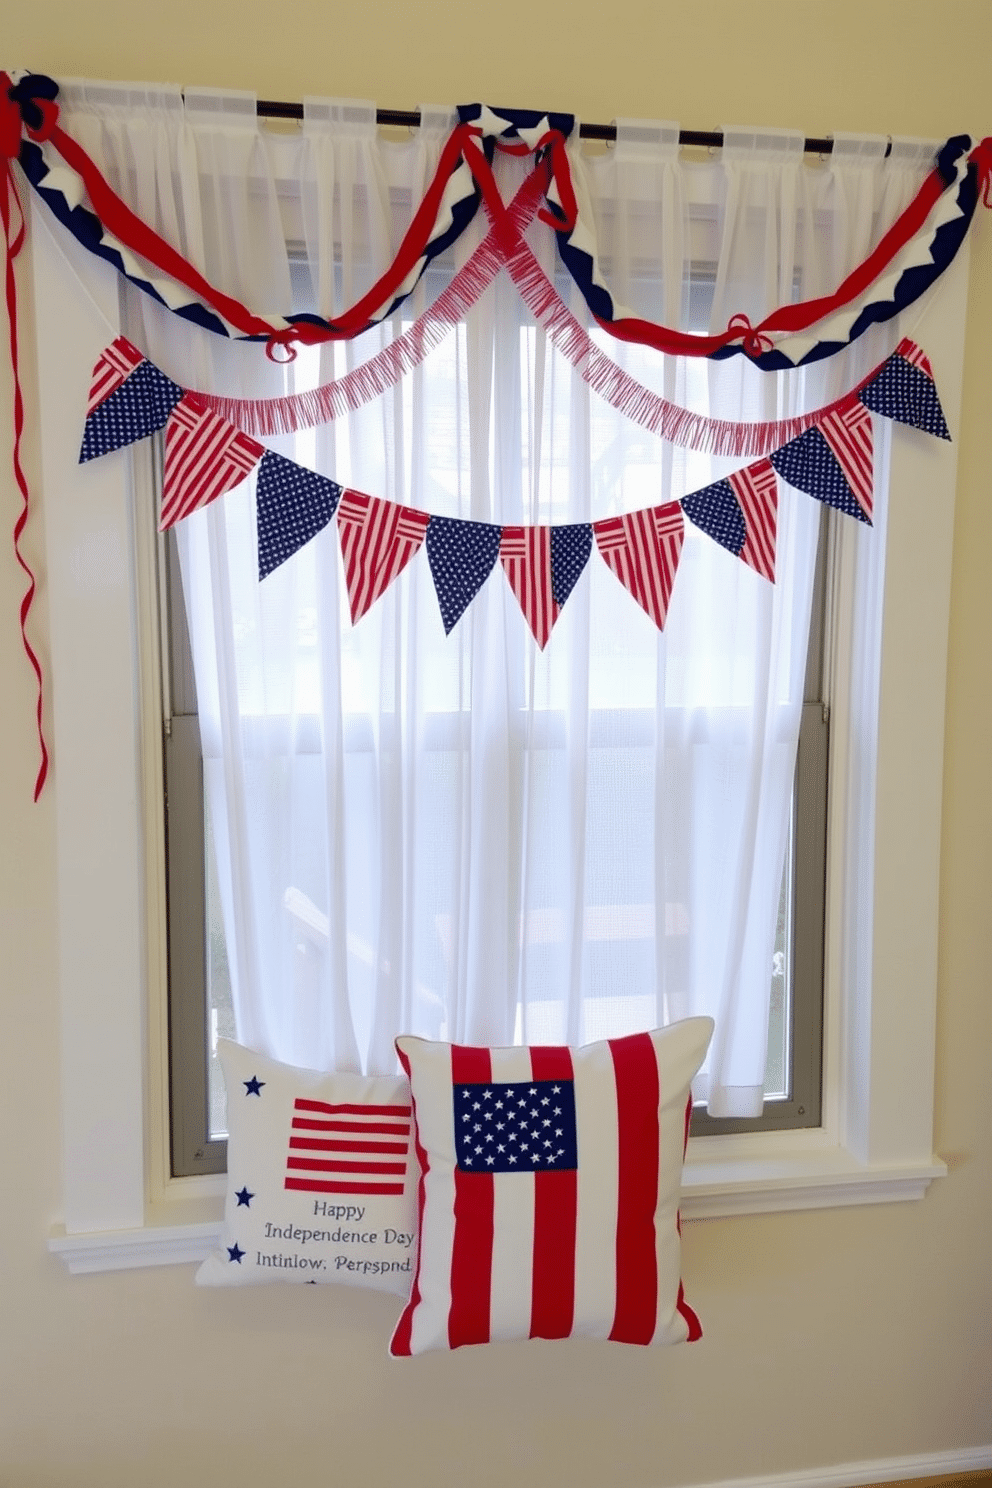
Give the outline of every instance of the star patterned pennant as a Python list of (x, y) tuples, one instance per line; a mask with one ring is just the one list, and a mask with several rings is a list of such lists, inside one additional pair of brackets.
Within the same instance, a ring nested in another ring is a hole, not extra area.
[(618, 579), (652, 619), (659, 629), (663, 629), (684, 538), (684, 522), (681, 504), (675, 502), (593, 523), (592, 528), (600, 554)]
[(338, 483), (298, 465), (272, 451), (266, 451), (259, 467), (256, 491), (259, 580), (263, 579), (307, 543), (332, 520), (343, 489)]
[(770, 456), (771, 463), (780, 476), (792, 486), (818, 500), (864, 522), (871, 521), (853, 491), (838, 460), (823, 433), (814, 426)]
[(160, 528), (164, 531), (178, 521), (230, 491), (248, 476), (265, 453), (264, 447), (213, 413), (197, 394), (186, 393), (173, 410), (166, 425), (165, 452)]
[(353, 624), (357, 622), (395, 579), (422, 545), (431, 518), (427, 513), (352, 490), (345, 490), (337, 509), (337, 518)]
[(936, 437), (950, 441), (950, 435), (937, 392), (930, 362), (924, 352), (910, 340), (904, 339), (898, 346), (895, 354), (887, 360), (859, 395), (861, 403), (870, 410), (885, 417), (923, 430)]
[(90, 403), (85, 423), (79, 459), (82, 463), (127, 446), (151, 435), (165, 426), (171, 412), (183, 396), (183, 390), (147, 361), (140, 360), (135, 368), (122, 375), (123, 358), (111, 364), (105, 352), (95, 367)]
[(481, 589), (496, 563), (500, 549), (501, 528), (497, 525), (475, 521), (432, 517), (426, 533), (426, 548), (446, 634), (450, 633), (468, 606)]
[(555, 601), (560, 611), (564, 605), (578, 579), (588, 563), (592, 547), (592, 526), (588, 523), (551, 526), (550, 546), (552, 587)]

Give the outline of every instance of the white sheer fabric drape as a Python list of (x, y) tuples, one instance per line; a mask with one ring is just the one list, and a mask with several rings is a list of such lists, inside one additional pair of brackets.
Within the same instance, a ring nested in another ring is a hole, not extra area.
[[(718, 1027), (700, 1089), (715, 1114), (756, 1114), (761, 1107), (773, 949), (803, 687), (819, 505), (784, 487), (779, 508), (778, 581), (773, 587), (690, 525), (663, 637), (594, 554), (541, 653), (499, 569), (447, 639), (423, 551), (357, 628), (349, 623), (334, 525), (259, 585), (251, 483), (184, 523), (179, 533), (212, 822), (240, 1039), (276, 1057), (312, 1066), (392, 1071), (395, 1032), (492, 1043), (586, 1041), (708, 1011)], [(312, 103), (300, 135), (259, 129), (247, 96), (147, 94), (79, 86), (68, 98), (70, 126), (135, 206), (227, 291), (264, 310), (337, 310), (354, 301), (387, 265), (436, 162), (451, 117), (437, 109), (407, 142), (380, 139), (371, 106)], [(679, 497), (730, 471), (734, 463), (671, 447), (612, 412), (558, 356), (502, 274), (458, 329), (392, 392), (338, 422), (275, 443), (284, 454), (356, 488), (444, 515), (508, 523), (586, 521)], [(618, 298), (642, 315), (699, 330), (827, 291), (855, 264), (917, 188), (928, 158), (908, 146), (884, 162), (882, 142), (845, 139), (829, 162), (806, 164), (797, 137), (729, 132), (721, 158), (683, 163), (670, 129), (624, 124), (616, 149), (572, 160), (597, 228), (602, 268)], [(892, 329), (809, 371), (770, 377), (742, 363), (679, 362), (601, 339), (611, 356), (664, 395), (723, 418), (776, 418), (829, 402), (892, 348)], [(260, 347), (221, 343), (134, 295), (128, 304), (133, 338), (180, 384), (258, 397), (325, 381), (364, 361), (402, 328), (398, 322), (275, 368)], [(580, 320), (586, 313), (555, 260), (550, 231), (535, 224), (527, 239)], [(428, 305), (444, 276), (437, 270), (418, 288), (404, 320)], [(506, 159), (497, 166), (505, 198), (522, 179), (523, 165)], [(453, 255), (461, 264), (485, 227), (480, 223)]]

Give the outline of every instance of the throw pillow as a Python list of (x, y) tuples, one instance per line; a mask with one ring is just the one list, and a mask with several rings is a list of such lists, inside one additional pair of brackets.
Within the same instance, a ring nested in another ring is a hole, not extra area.
[(201, 1264), (195, 1280), (202, 1285), (238, 1285), (279, 1281), (344, 1284), (376, 1288), (408, 1296), (416, 1252), (415, 1164), (411, 1150), (411, 1108), (408, 1082), (403, 1078), (321, 1073), (282, 1064), (222, 1038), (217, 1046), (228, 1092), (228, 1178), (224, 1229), (220, 1246)]
[(575, 1047), (476, 1048), (400, 1036), (395, 1042), (412, 1087), (419, 1164), (420, 1249), (412, 1292), (389, 1347), (397, 1356), (507, 1339), (587, 1337), (642, 1344), (672, 1344), (700, 1337), (699, 1322), (683, 1295), (680, 1268), (679, 1194), (691, 1103), (690, 1084), (705, 1055), (714, 1024), (710, 1018), (693, 1018), (657, 1031)]

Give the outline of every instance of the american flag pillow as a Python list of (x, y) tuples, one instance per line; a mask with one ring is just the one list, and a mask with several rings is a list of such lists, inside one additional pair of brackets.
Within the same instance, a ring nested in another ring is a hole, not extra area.
[(680, 1264), (679, 1198), (693, 1077), (703, 1061), (714, 1024), (696, 1017), (663, 1029), (577, 1047), (478, 1048), (400, 1037), (396, 1045), (411, 1082), (419, 1165), (420, 1248), (411, 1296), (393, 1335), (390, 1352), (398, 1356), (510, 1339), (588, 1337), (640, 1344), (672, 1344), (700, 1337), (699, 1321), (683, 1295)]
[(415, 1163), (412, 1153), (412, 1113), (408, 1082), (402, 1077), (375, 1077), (317, 1072), (277, 1062), (223, 1038), (217, 1044), (228, 1095), (228, 1183), (224, 1228), (220, 1243), (199, 1268), (198, 1285), (240, 1285), (269, 1282), (342, 1283), (408, 1295), (416, 1256)]

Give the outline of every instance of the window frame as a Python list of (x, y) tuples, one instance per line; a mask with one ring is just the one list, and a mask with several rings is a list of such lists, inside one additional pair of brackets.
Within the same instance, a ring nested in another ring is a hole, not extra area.
[[(78, 441), (90, 368), (120, 323), (117, 278), (71, 243), (55, 242), (43, 213), (33, 210), (30, 238), (39, 379), (30, 417), (38, 440), (47, 558), (51, 715), (57, 831), (64, 1179), (62, 1214), (48, 1245), (75, 1272), (193, 1261), (206, 1253), (219, 1231), (223, 1177), (169, 1179), (163, 826), (161, 808), (161, 720), (157, 713), (153, 536), (132, 515), (150, 503), (141, 461), (118, 455), (78, 467)], [(866, 650), (881, 626), (877, 753), (870, 748), (873, 708), (858, 671), (853, 622), (859, 564), (866, 562), (855, 523), (842, 524), (836, 587), (843, 618), (833, 667), (823, 1122), (820, 1128), (691, 1140), (683, 1183), (684, 1218), (919, 1198), (946, 1168), (932, 1147), (942, 762), (956, 447), (896, 427), (891, 433), (891, 504), (886, 545), (873, 558), (886, 572), (874, 605), (858, 622)], [(930, 355), (950, 428), (959, 427), (968, 264), (967, 244), (930, 298), (914, 334)], [(66, 260), (88, 285), (82, 295)]]

